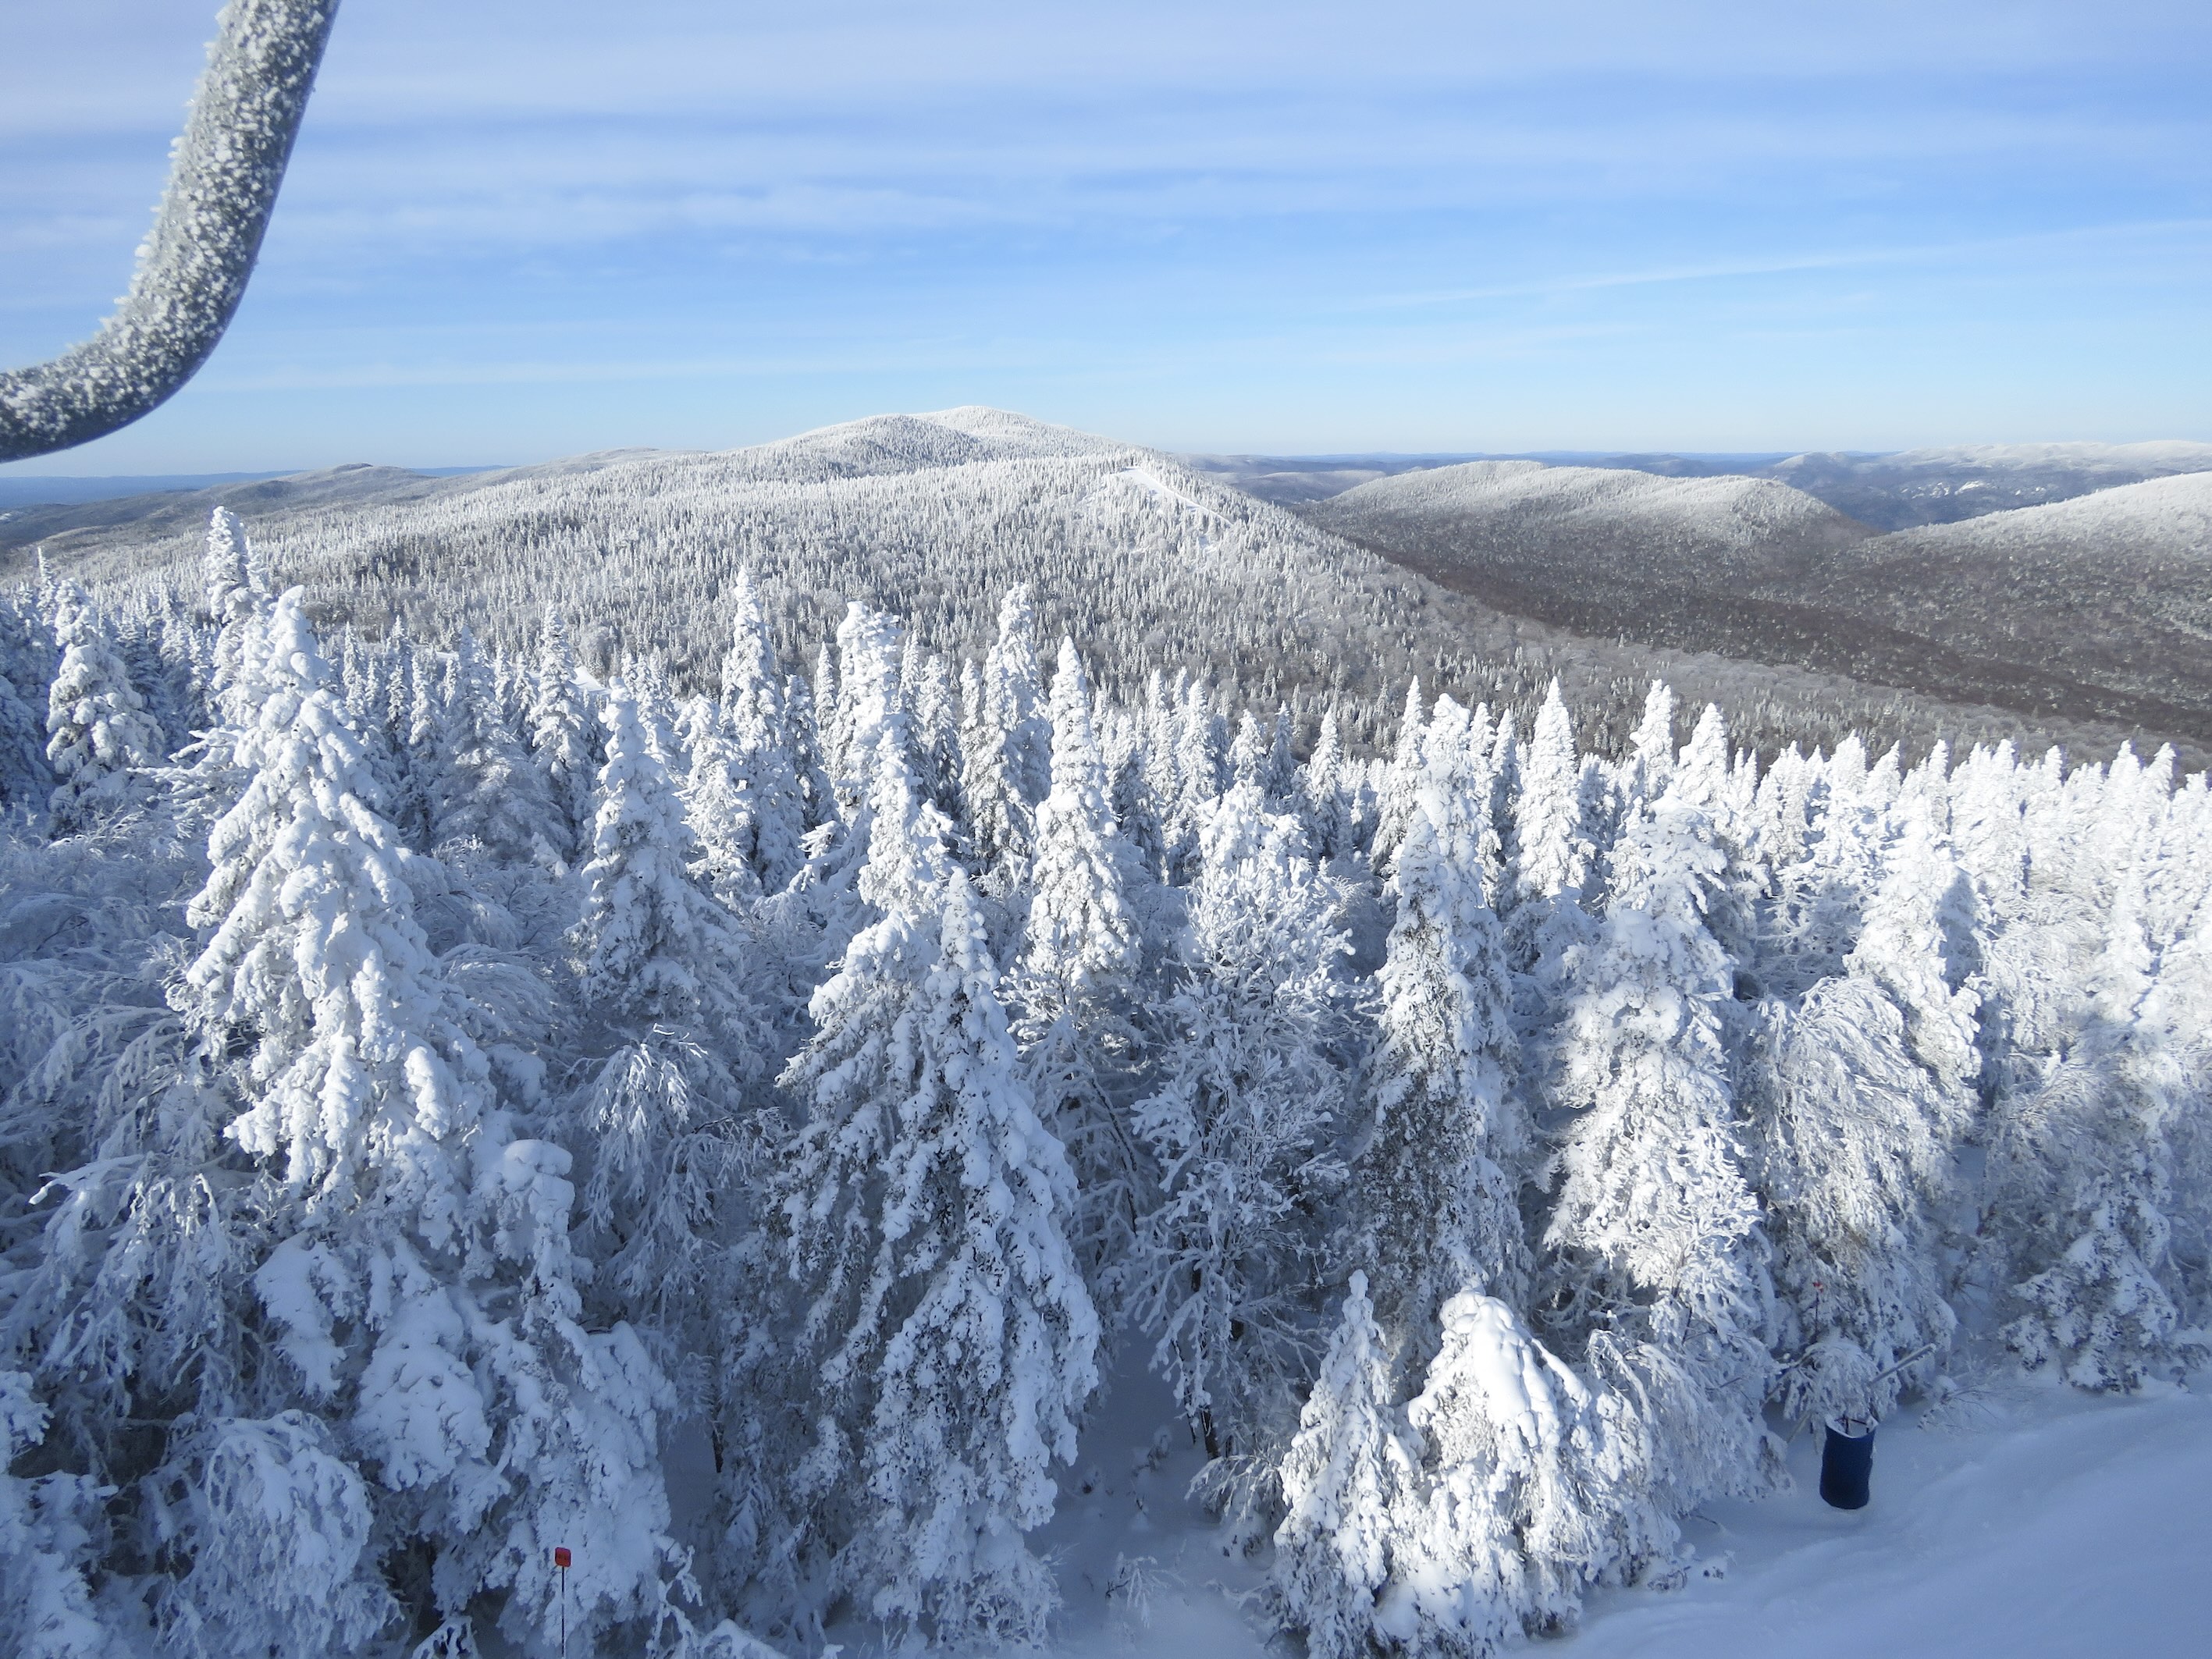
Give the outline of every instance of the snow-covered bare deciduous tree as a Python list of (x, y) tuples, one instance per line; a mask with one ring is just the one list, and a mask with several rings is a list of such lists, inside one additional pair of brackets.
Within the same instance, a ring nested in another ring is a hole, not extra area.
[(1347, 988), (1338, 970), (1347, 947), (1339, 921), (1341, 892), (1314, 864), (1296, 820), (1266, 812), (1255, 790), (1245, 786), (1224, 794), (1206, 830), (1185, 935), (1165, 1005), (1157, 1090), (1136, 1107), (1136, 1124), (1158, 1161), (1162, 1194), (1142, 1227), (1133, 1299), (1139, 1322), (1157, 1339), (1153, 1363), (1173, 1387), (1179, 1408), (1231, 1484), (1225, 1494), (1242, 1506), (1259, 1495), (1290, 1434), (1313, 1358), (1308, 1343), (1311, 1288), (1328, 1243), (1322, 1218), (1345, 1181), (1335, 1143), (1344, 1118)]
[(813, 996), (814, 1037), (783, 1079), (808, 1114), (785, 1176), (788, 1264), (805, 1307), (796, 1345), (813, 1400), (816, 1442), (794, 1477), (834, 1554), (834, 1583), (876, 1618), (948, 1643), (979, 1638), (1035, 1641), (1056, 1598), (1049, 1570), (1024, 1541), (1054, 1510), (1053, 1464), (1074, 1458), (1076, 1422), (1097, 1382), (1097, 1321), (1066, 1235), (1075, 1196), (1063, 1151), (1036, 1116), (1001, 1005), (969, 880), (944, 849), (945, 821), (915, 788), (896, 711), (872, 753), (872, 835), (860, 891), (878, 918), (854, 936), (836, 973)]
[(148, 714), (103, 620), (81, 590), (70, 584), (62, 590), (54, 623), (59, 660), (48, 695), (46, 760), (57, 781), (49, 806), (52, 832), (58, 836), (98, 829), (144, 800), (149, 781), (143, 775), (163, 758), (162, 734)]

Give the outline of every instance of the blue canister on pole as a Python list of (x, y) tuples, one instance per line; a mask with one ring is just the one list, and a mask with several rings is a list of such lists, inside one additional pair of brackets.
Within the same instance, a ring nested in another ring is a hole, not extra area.
[(1825, 1503), (1839, 1509), (1854, 1510), (1864, 1507), (1870, 1498), (1870, 1475), (1875, 1425), (1868, 1418), (1845, 1416), (1830, 1419), (1826, 1423), (1819, 1492)]

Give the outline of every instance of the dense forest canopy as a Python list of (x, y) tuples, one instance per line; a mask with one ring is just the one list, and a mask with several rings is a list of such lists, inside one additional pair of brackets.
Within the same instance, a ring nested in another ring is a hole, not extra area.
[[(1779, 1435), (1809, 1416), (1875, 1415), (1996, 1362), (2126, 1391), (2199, 1361), (2211, 1271), (2212, 796), (2172, 757), (1899, 750), (1816, 723), (1765, 757), (1723, 713), (1650, 684), (1621, 719), (1573, 711), (1534, 656), (1423, 662), (1418, 630), (1353, 663), (1332, 628), (1383, 628), (1409, 579), (1286, 538), (1272, 508), (1226, 509), (1138, 453), (963, 460), (918, 502), (902, 471), (917, 448), (986, 440), (940, 421), (884, 433), (877, 459), (738, 482), (726, 459), (661, 463), (619, 534), (605, 500), (538, 479), (538, 530), (447, 526), (436, 564), (398, 532), (317, 520), (264, 550), (219, 513), (194, 561), (84, 587), (52, 576), (0, 599), (0, 1623), (23, 1654), (470, 1653), (491, 1629), (520, 1649), (746, 1657), (851, 1639), (1030, 1643), (1050, 1629), (1054, 1571), (1037, 1543), (1115, 1365), (1156, 1370), (1229, 1539), (1268, 1562), (1264, 1617), (1325, 1659), (1382, 1652), (1471, 1655), (1570, 1625), (1590, 1586), (1679, 1579), (1684, 1516), (1711, 1495), (1772, 1490)], [(704, 1507), (678, 1517), (668, 1473), (679, 1437), (712, 1462)], [(838, 546), (883, 599), (833, 607), (812, 576)]]

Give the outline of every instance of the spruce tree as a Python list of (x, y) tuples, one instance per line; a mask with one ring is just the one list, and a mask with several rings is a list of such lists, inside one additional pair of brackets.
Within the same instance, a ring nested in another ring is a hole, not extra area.
[(817, 1438), (798, 1478), (835, 1550), (835, 1580), (878, 1620), (951, 1643), (976, 1638), (1036, 1641), (1054, 1599), (1049, 1571), (1023, 1540), (1052, 1515), (1052, 1462), (1073, 1460), (1076, 1420), (1096, 1382), (1097, 1319), (1066, 1235), (1075, 1195), (1062, 1149), (1036, 1117), (1007, 1025), (969, 880), (944, 850), (944, 820), (915, 791), (900, 732), (873, 748), (872, 828), (860, 891), (878, 918), (854, 936), (836, 975), (814, 994), (815, 1036), (783, 1078), (808, 1113), (787, 1174), (787, 1264), (805, 1302), (799, 1350), (813, 1375), (798, 1384), (819, 1400)]
[[(544, 1642), (560, 1621), (562, 1593), (540, 1540), (613, 1510), (631, 1517), (631, 1547), (585, 1552), (565, 1588), (569, 1620), (588, 1632), (659, 1617), (677, 1571), (656, 1450), (667, 1387), (627, 1324), (595, 1334), (584, 1330), (568, 1241), (568, 1155), (516, 1132), (469, 1027), (469, 1010), (427, 951), (392, 828), (362, 798), (363, 760), (295, 588), (280, 598), (270, 619), (264, 703), (240, 754), (253, 780), (211, 836), (212, 876), (191, 907), (208, 940), (181, 981), (182, 1008), (216, 1055), (242, 1048), (235, 1074), (246, 1103), (224, 1133), (268, 1167), (278, 1195), (270, 1249), (252, 1277), (297, 1408), (336, 1426), (366, 1467), (378, 1528), (410, 1564), (402, 1598), (459, 1620), (480, 1593), (507, 1591), (501, 1625), (514, 1638)], [(266, 1513), (248, 1504), (234, 1512), (246, 1534), (193, 1538), (193, 1558), (253, 1550)]]
[[(1518, 1304), (1525, 1296), (1528, 1257), (1518, 1207), (1519, 1188), (1529, 1163), (1530, 1128), (1509, 1086), (1517, 1055), (1500, 926), (1488, 901), (1498, 883), (1498, 841), (1489, 818), (1482, 775), (1463, 751), (1442, 746), (1431, 757), (1389, 878), (1398, 908), (1380, 972), (1377, 1041), (1369, 1074), (1375, 1128), (1356, 1170), (1356, 1258), (1378, 1287), (1387, 1327), (1419, 1363), (1432, 1351), (1437, 1314), (1446, 1298), (1465, 1289), (1484, 1290)], [(1441, 708), (1432, 733), (1452, 724)]]
[(1015, 1028), (1040, 1115), (1067, 1150), (1079, 1188), (1071, 1233), (1096, 1289), (1103, 1273), (1129, 1261), (1135, 1220), (1145, 1203), (1145, 1164), (1117, 1095), (1130, 1070), (1135, 1036), (1128, 1018), (1131, 994), (1141, 966), (1140, 929), (1128, 896), (1136, 877), (1135, 858), (1120, 839), (1106, 797), (1104, 772), (1093, 739), (1087, 682), (1073, 641), (1063, 641), (1052, 691), (1052, 787), (1036, 812), (1036, 848), (1024, 946), (1012, 981), (1020, 1013)]
[(1295, 1425), (1297, 1396), (1304, 1382), (1305, 1294), (1328, 1242), (1318, 1223), (1345, 1178), (1334, 1144), (1343, 1117), (1346, 996), (1336, 967), (1347, 949), (1338, 920), (1340, 891), (1313, 864), (1296, 820), (1266, 813), (1255, 789), (1226, 793), (1207, 828), (1164, 1018), (1157, 1091), (1136, 1108), (1136, 1121), (1162, 1170), (1162, 1195), (1141, 1230), (1134, 1308), (1142, 1326), (1157, 1338), (1153, 1360), (1210, 1455), (1241, 1460), (1222, 1466), (1232, 1502), (1253, 1497), (1239, 1472), (1269, 1468)]
[(100, 828), (143, 801), (148, 789), (144, 774), (162, 759), (160, 729), (150, 719), (102, 620), (82, 590), (70, 584), (62, 589), (54, 629), (60, 658), (48, 696), (46, 760), (57, 781), (49, 807), (52, 834), (61, 836)]
[(1407, 1544), (1402, 1529), (1420, 1501), (1416, 1441), (1404, 1424), (1389, 1345), (1376, 1323), (1365, 1273), (1355, 1270), (1328, 1347), (1279, 1471), (1285, 1517), (1276, 1529), (1270, 1589), (1277, 1619), (1284, 1628), (1300, 1632), (1313, 1659), (1357, 1659), (1398, 1646), (1394, 1607), (1383, 1601)]
[(1668, 791), (1642, 810), (1620, 850), (1616, 890), (1602, 931), (1569, 959), (1573, 988), (1560, 1041), (1559, 1097), (1579, 1108), (1559, 1150), (1560, 1186), (1547, 1231), (1537, 1311), (1569, 1358), (1586, 1358), (1606, 1386), (1647, 1405), (1645, 1432), (1662, 1465), (1650, 1474), (1665, 1507), (1679, 1512), (1712, 1491), (1753, 1491), (1766, 1474), (1758, 1409), (1770, 1376), (1767, 1248), (1747, 1176), (1723, 1031), (1732, 999), (1733, 965), (1704, 920), (1729, 866), (1707, 817)]

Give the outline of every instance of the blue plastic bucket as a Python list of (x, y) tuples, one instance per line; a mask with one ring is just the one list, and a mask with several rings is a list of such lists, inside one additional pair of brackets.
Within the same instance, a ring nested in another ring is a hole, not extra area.
[(1870, 1473), (1875, 1436), (1875, 1424), (1863, 1418), (1830, 1419), (1826, 1425), (1820, 1486), (1820, 1497), (1831, 1506), (1847, 1510), (1865, 1507), (1870, 1498)]

